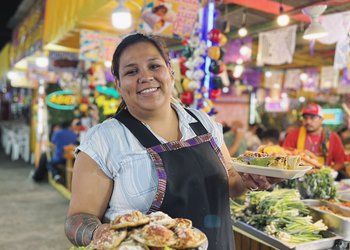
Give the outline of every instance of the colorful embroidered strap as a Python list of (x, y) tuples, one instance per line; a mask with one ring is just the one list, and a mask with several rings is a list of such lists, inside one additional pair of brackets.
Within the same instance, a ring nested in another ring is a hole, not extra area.
[[(166, 191), (167, 177), (163, 162), (159, 154), (162, 152), (177, 150), (181, 148), (191, 147), (202, 143), (209, 142), (211, 146), (217, 154), (222, 164), (225, 166), (225, 164), (224, 158), (220, 150), (211, 134), (208, 133), (203, 135), (198, 136), (185, 141), (174, 141), (164, 144), (160, 144), (153, 147), (147, 149), (147, 151), (155, 165), (157, 173), (158, 179), (158, 186), (157, 193), (151, 206), (148, 213), (154, 212), (159, 210), (164, 199), (165, 193)], [(226, 173), (228, 177), (228, 171), (225, 167)]]

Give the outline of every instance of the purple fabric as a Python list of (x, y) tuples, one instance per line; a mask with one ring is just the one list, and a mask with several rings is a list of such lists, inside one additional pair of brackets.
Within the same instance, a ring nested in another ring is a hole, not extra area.
[(232, 40), (228, 42), (224, 45), (225, 53), (224, 58), (223, 60), (225, 64), (232, 63), (236, 63), (238, 59), (242, 58), (244, 62), (247, 62), (251, 60), (251, 55), (246, 56), (242, 56), (239, 51), (241, 46), (244, 44), (245, 45), (249, 48), (252, 49), (252, 37), (247, 37), (240, 39)]
[(350, 85), (350, 75), (349, 68), (344, 68), (342, 79), (342, 85)]
[(241, 78), (242, 78), (242, 83), (245, 85), (250, 85), (254, 87), (260, 87), (261, 83), (262, 76), (262, 72), (261, 71), (256, 69), (246, 68)]

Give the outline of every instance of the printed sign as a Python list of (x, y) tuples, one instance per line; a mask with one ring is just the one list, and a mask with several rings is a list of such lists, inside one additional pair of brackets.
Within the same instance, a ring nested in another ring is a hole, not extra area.
[(165, 2), (164, 0), (158, 0), (154, 1), (147, 1), (146, 8), (142, 11), (141, 16), (141, 21), (140, 28), (143, 32), (148, 33), (156, 34), (164, 36), (171, 36), (185, 38), (189, 37), (193, 29), (197, 16), (199, 9), (199, 2), (196, 0), (170, 0)]
[(46, 98), (46, 102), (47, 106), (48, 106), (55, 109), (66, 110), (73, 110), (75, 107), (76, 103), (76, 99), (74, 95), (73, 91), (65, 90), (59, 90), (61, 91), (56, 91), (49, 94)]
[(79, 59), (79, 55), (77, 53), (61, 52), (54, 51), (50, 51), (49, 56), (49, 71), (58, 72), (78, 72)]

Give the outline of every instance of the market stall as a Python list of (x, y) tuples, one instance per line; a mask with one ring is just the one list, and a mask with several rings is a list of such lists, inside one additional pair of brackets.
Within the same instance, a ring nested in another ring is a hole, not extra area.
[[(270, 147), (269, 154), (263, 152), (265, 146), (258, 152), (248, 152), (234, 159), (233, 165), (237, 171), (249, 172), (255, 168), (254, 172), (259, 171), (268, 176), (283, 177), (287, 180), (275, 186), (271, 191), (249, 191), (245, 196), (231, 200), (231, 210), (237, 247), (239, 249), (243, 249), (249, 245), (249, 249), (256, 249), (270, 247), (274, 249), (348, 249), (350, 240), (350, 217), (349, 198), (344, 192), (348, 192), (347, 179), (338, 183), (334, 181), (334, 172), (328, 167), (308, 167), (308, 171), (301, 173), (305, 158), (299, 155), (292, 155), (287, 151), (275, 146)], [(295, 163), (294, 159), (298, 159), (297, 164), (293, 167), (291, 163)]]

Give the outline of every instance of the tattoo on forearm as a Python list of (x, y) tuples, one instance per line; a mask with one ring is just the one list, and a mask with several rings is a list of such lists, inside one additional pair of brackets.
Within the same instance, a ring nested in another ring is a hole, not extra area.
[(97, 216), (90, 214), (84, 213), (80, 213), (78, 214), (72, 215), (67, 218), (65, 224), (65, 231), (66, 235), (68, 238), (74, 245), (79, 246), (87, 246), (91, 241), (93, 237), (93, 234), (96, 229), (101, 223)]

